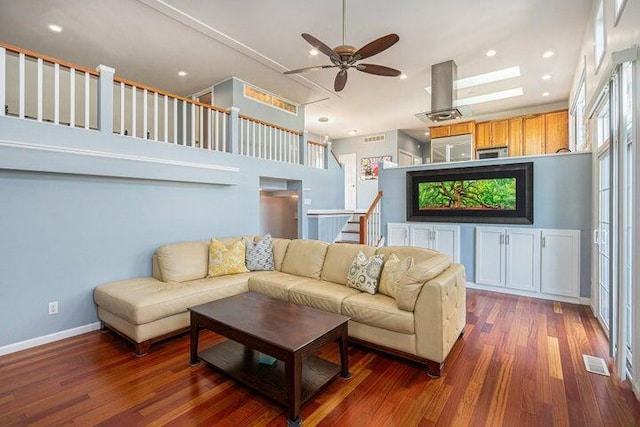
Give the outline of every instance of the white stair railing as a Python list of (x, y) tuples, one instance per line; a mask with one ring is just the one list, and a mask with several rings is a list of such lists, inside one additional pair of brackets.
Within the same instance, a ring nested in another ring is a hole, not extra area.
[(296, 164), (300, 164), (300, 140), (301, 132), (288, 129), (247, 116), (239, 114), (239, 154), (247, 156)]
[(380, 246), (382, 241), (381, 228), (381, 209), (380, 201), (383, 195), (383, 191), (379, 191), (376, 197), (372, 203), (366, 214), (360, 217), (360, 243), (372, 246)]

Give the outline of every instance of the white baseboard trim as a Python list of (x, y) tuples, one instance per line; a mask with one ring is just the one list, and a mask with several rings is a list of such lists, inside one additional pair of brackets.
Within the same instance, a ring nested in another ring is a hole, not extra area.
[(638, 382), (634, 381), (632, 383), (632, 389), (637, 400), (640, 401), (640, 385)]
[(583, 305), (590, 305), (590, 299), (582, 297), (568, 297), (541, 293), (505, 288), (500, 288), (486, 285), (478, 284), (471, 282), (466, 282), (466, 286), (469, 288), (505, 294), (512, 295), (543, 299), (576, 304)]
[(100, 322), (93, 323), (70, 329), (65, 330), (15, 343), (0, 347), (0, 356), (20, 351), (41, 345), (46, 344), (64, 339), (100, 329)]

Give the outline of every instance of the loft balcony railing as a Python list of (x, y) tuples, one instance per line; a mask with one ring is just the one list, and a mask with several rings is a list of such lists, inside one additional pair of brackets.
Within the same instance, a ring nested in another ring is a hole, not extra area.
[(0, 107), (0, 115), (51, 123), (62, 126), (81, 127), (90, 130), (112, 133), (139, 139), (172, 144), (203, 150), (223, 152), (323, 169), (327, 168), (331, 151), (328, 144), (307, 141), (305, 134), (241, 114), (237, 108), (224, 109), (119, 77), (112, 68), (102, 65), (93, 70), (0, 42)]

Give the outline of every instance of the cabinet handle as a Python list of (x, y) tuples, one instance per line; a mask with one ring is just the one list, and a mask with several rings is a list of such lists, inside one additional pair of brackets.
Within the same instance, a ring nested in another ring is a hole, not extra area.
[(546, 237), (544, 236), (542, 236), (541, 240), (541, 244), (542, 248), (545, 248), (546, 246)]
[(599, 243), (599, 231), (598, 229), (594, 229), (593, 232), (593, 243), (596, 245), (600, 244)]
[(509, 234), (506, 234), (506, 245), (509, 245), (510, 244), (509, 237), (510, 237)]
[(430, 231), (430, 240), (431, 240), (435, 241), (436, 237), (436, 235), (435, 231)]
[(501, 245), (505, 243), (505, 237), (503, 233), (500, 233), (500, 243)]

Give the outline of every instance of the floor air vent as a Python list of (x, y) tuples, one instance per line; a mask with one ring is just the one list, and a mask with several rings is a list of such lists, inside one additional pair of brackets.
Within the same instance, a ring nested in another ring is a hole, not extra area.
[(596, 357), (583, 354), (583, 358), (586, 370), (589, 372), (605, 376), (610, 376), (610, 373), (603, 358)]

